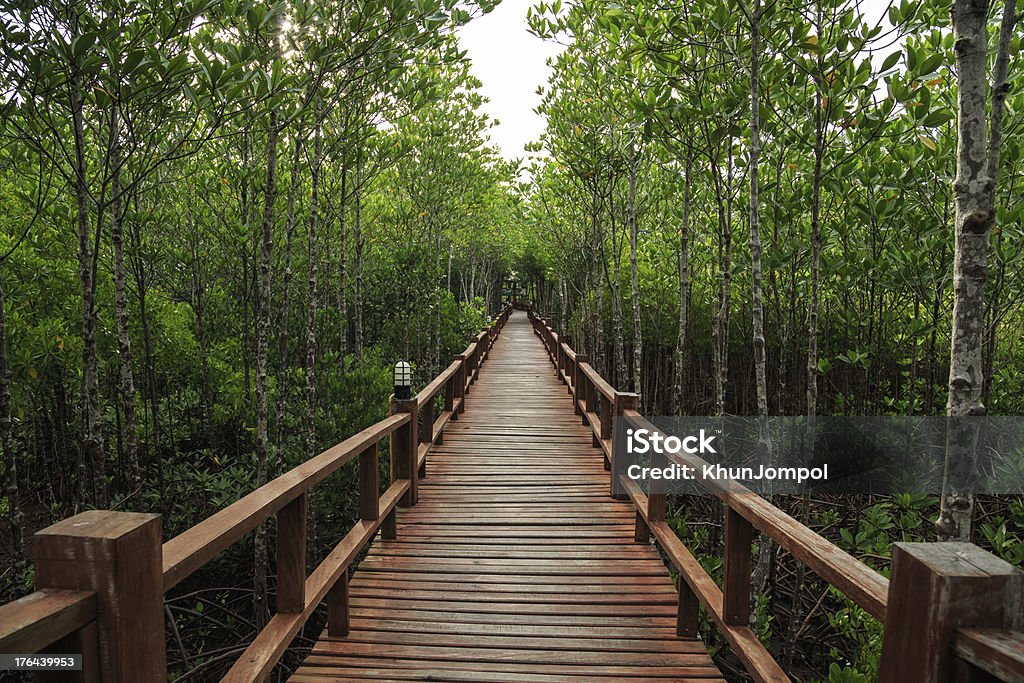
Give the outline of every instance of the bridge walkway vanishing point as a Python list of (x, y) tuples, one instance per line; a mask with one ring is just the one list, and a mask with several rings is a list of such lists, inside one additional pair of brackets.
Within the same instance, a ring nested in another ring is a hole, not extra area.
[(504, 327), (466, 401), (466, 412), (445, 428), (444, 443), (432, 447), (425, 478), (419, 481), (419, 502), (397, 512), (397, 540), (376, 540), (350, 580), (350, 631), (347, 637), (330, 637), (325, 633), (291, 681), (297, 683), (368, 679), (456, 681), (713, 681), (722, 679), (699, 639), (676, 636), (676, 588), (655, 546), (634, 542), (634, 504), (611, 499), (601, 451), (593, 448), (590, 429), (583, 427), (564, 385), (555, 376), (552, 366), (525, 313), (515, 312)]

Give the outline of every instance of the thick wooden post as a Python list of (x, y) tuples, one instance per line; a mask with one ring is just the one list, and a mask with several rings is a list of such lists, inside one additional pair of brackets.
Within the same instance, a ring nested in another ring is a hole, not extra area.
[(968, 627), (1019, 629), (1024, 611), (1024, 573), (997, 557), (969, 543), (895, 543), (892, 549), (892, 559), (882, 652), (878, 679), (880, 683), (894, 683), (911, 680), (926, 683), (944, 683), (953, 680), (954, 664), (952, 642), (957, 628)]
[(748, 626), (750, 617), (751, 581), (752, 577), (751, 562), (752, 527), (749, 522), (727, 505), (725, 521), (725, 543), (723, 573), (723, 618), (728, 625)]
[(343, 573), (329, 590), (327, 594), (327, 625), (328, 635), (332, 637), (345, 637), (349, 635), (350, 625), (349, 580), (347, 567)]
[(379, 477), (378, 444), (375, 442), (362, 451), (359, 456), (358, 465), (359, 470), (360, 518), (366, 521), (376, 521), (380, 516), (379, 501)]
[(410, 484), (408, 491), (402, 497), (399, 504), (405, 507), (414, 506), (418, 500), (418, 435), (417, 414), (418, 400), (414, 397), (408, 400), (392, 399), (391, 404), (391, 414), (410, 413), (410, 420), (392, 433), (390, 441), (391, 447), (392, 481), (403, 479), (409, 480)]
[(97, 599), (97, 633), (102, 681), (106, 683), (129, 683), (137, 681), (163, 681), (167, 679), (164, 618), (161, 533), (162, 521), (160, 515), (92, 510), (64, 520), (36, 533), (33, 545), (36, 571), (35, 582), (36, 589), (51, 588), (94, 591)]
[(626, 410), (636, 410), (638, 403), (638, 395), (634, 393), (616, 392), (612, 403), (611, 432), (613, 446), (610, 476), (610, 495), (616, 499), (624, 499), (629, 498), (620, 482), (620, 477), (625, 474), (623, 459), (617, 458), (615, 444), (621, 442), (615, 429), (627, 429), (623, 420), (615, 418), (621, 418)]
[(306, 552), (308, 497), (305, 492), (277, 512), (277, 592), (276, 609), (278, 613), (294, 614), (302, 612), (305, 606)]

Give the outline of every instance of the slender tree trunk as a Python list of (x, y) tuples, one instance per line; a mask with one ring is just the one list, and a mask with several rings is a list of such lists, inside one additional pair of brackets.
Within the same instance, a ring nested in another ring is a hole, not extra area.
[(679, 311), (677, 341), (675, 352), (675, 386), (674, 390), (675, 412), (681, 416), (685, 410), (684, 396), (686, 372), (686, 359), (688, 346), (690, 270), (689, 261), (689, 243), (692, 177), (693, 163), (692, 152), (688, 151), (684, 173), (682, 212), (682, 221), (680, 227), (680, 248), (678, 264), (679, 302)]
[[(277, 193), (276, 165), (279, 130), (277, 110), (272, 110), (269, 119), (267, 146), (267, 163), (263, 213), (261, 225), (261, 254), (259, 267), (260, 283), (260, 306), (257, 321), (256, 384), (256, 408), (257, 426), (256, 431), (257, 487), (264, 485), (269, 480), (270, 454), (268, 431), (268, 404), (267, 373), (269, 338), (270, 333), (271, 263), (273, 239), (274, 204)], [(265, 524), (257, 528), (255, 537), (254, 598), (255, 622), (260, 629), (269, 621), (267, 577), (268, 565), (268, 552)]]
[(11, 411), (11, 375), (8, 360), (6, 315), (6, 304), (2, 278), (3, 260), (0, 260), (0, 448), (2, 446), (6, 473), (5, 492), (8, 509), (8, 518), (11, 536), (11, 560), (20, 574), (25, 557), (23, 537), (24, 518), (19, 487), (16, 442), (14, 438)]
[(92, 467), (93, 481), (91, 496), (86, 496), (86, 486), (89, 479), (85, 458), (79, 456), (78, 467), (79, 505), (90, 499), (99, 508), (107, 505), (105, 452), (100, 424), (101, 407), (99, 387), (96, 333), (96, 305), (94, 257), (89, 226), (89, 193), (87, 185), (87, 175), (83, 88), (83, 78), (76, 68), (70, 84), (73, 134), (75, 150), (74, 165), (77, 218), (79, 274), (82, 296), (83, 375), (82, 380), (82, 437), (84, 451)]
[[(316, 109), (316, 126), (314, 136), (314, 157), (311, 172), (311, 191), (308, 234), (308, 265), (306, 339), (306, 353), (304, 365), (306, 414), (306, 460), (312, 459), (317, 454), (317, 406), (316, 373), (317, 341), (316, 325), (319, 254), (318, 242), (320, 187), (322, 156), (322, 103), (318, 98)], [(309, 525), (310, 550), (315, 553), (317, 532), (316, 517), (313, 507), (313, 498), (310, 496), (308, 513)]]
[(348, 352), (349, 330), (348, 302), (347, 297), (347, 234), (346, 230), (347, 190), (347, 162), (342, 160), (338, 215), (339, 227), (339, 273), (337, 298), (338, 296), (339, 334), (339, 354), (343, 369), (345, 362), (345, 358)]
[(766, 373), (766, 351), (762, 286), (762, 280), (759, 189), (760, 127), (759, 105), (760, 99), (759, 76), (760, 22), (760, 0), (754, 0), (750, 10), (751, 38), (750, 86), (751, 90), (750, 119), (750, 147), (748, 157), (749, 198), (750, 208), (749, 220), (752, 286), (752, 331), (756, 386), (757, 415), (768, 416), (768, 402)]
[(115, 297), (115, 313), (117, 324), (120, 390), (123, 414), (122, 431), (126, 473), (130, 490), (135, 491), (141, 486), (137, 444), (136, 391), (134, 382), (133, 357), (130, 340), (124, 247), (122, 190), (121, 183), (121, 164), (119, 120), (115, 105), (111, 114), (111, 138), (110, 161), (112, 170), (110, 219)]
[(631, 292), (633, 326), (633, 356), (632, 383), (633, 391), (642, 394), (642, 377), (643, 339), (641, 326), (640, 305), (637, 265), (637, 218), (636, 214), (637, 156), (635, 148), (631, 143), (630, 149), (629, 192), (627, 211), (627, 220), (629, 224), (630, 246)]
[(292, 248), (296, 222), (295, 217), (296, 196), (299, 184), (302, 137), (301, 131), (296, 135), (294, 155), (292, 161), (288, 194), (288, 211), (285, 228), (284, 269), (282, 276), (282, 299), (277, 342), (277, 363), (275, 417), (275, 431), (274, 448), (276, 453), (282, 453), (287, 392), (287, 357), (289, 333), (290, 286), (293, 275), (292, 268)]
[(355, 185), (354, 224), (355, 258), (355, 288), (354, 299), (355, 329), (354, 350), (357, 361), (361, 363), (363, 347), (363, 264), (363, 254), (365, 242), (362, 232), (361, 218), (362, 182), (362, 167), (361, 152), (357, 152)]
[(820, 270), (822, 243), (821, 226), (822, 157), (824, 153), (825, 135), (823, 117), (820, 111), (823, 105), (823, 99), (819, 88), (815, 96), (815, 140), (811, 219), (810, 297), (808, 307), (808, 345), (806, 369), (806, 415), (812, 418), (817, 414), (818, 389), (817, 385), (818, 367), (818, 325), (820, 302)]
[[(1007, 0), (1001, 24), (995, 64), (991, 118), (986, 122), (987, 1), (983, 0), (953, 0), (952, 10), (958, 83), (958, 131), (957, 170), (953, 185), (955, 200), (955, 226), (954, 295), (947, 415), (954, 418), (986, 415), (986, 407), (982, 402), (983, 380), (985, 288), (988, 272), (987, 259), (990, 237), (995, 215), (995, 190), (999, 166), (1003, 108), (1007, 91), (1008, 53), (1016, 19), (1014, 0)], [(973, 483), (978, 479), (976, 469), (978, 426), (972, 419), (955, 419), (948, 423), (944, 485), (937, 527), (941, 538), (970, 541), (974, 501)]]

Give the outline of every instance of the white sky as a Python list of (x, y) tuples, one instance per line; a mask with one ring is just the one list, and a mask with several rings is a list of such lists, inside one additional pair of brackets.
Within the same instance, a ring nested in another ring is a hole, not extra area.
[(488, 14), (473, 20), (458, 30), (458, 40), (472, 62), (472, 73), (483, 82), (481, 93), (490, 100), (483, 108), (489, 116), (500, 121), (499, 125), (490, 130), (491, 138), (506, 159), (527, 157), (523, 147), (526, 143), (537, 140), (544, 129), (544, 118), (532, 111), (541, 101), (536, 92), (538, 86), (546, 84), (551, 69), (545, 65), (546, 59), (557, 54), (562, 48), (553, 43), (543, 41), (528, 32), (526, 13), (535, 0), (502, 0), (495, 10)]
[[(502, 0), (496, 9), (458, 29), (457, 34), (460, 45), (469, 55), (472, 73), (483, 83), (481, 93), (490, 100), (482, 108), (490, 117), (499, 121), (499, 125), (490, 130), (491, 138), (506, 159), (523, 158), (527, 156), (523, 148), (526, 143), (537, 140), (544, 129), (545, 120), (533, 110), (542, 99), (536, 94), (537, 86), (546, 84), (551, 70), (545, 63), (547, 59), (559, 53), (563, 48), (555, 43), (543, 41), (529, 33), (525, 14), (535, 0)], [(883, 16), (892, 0), (859, 0), (861, 12), (873, 23)], [(877, 64), (897, 46), (892, 46), (877, 55)], [(888, 30), (889, 22), (883, 19), (883, 24)]]

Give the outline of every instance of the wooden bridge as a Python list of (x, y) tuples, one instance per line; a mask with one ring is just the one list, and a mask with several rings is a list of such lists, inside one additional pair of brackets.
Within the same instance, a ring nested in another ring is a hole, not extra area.
[[(971, 544), (896, 544), (888, 580), (754, 494), (706, 487), (726, 504), (723, 585), (718, 586), (665, 522), (666, 495), (654, 489), (646, 494), (618, 472), (611, 448), (616, 416), (642, 426), (635, 395), (617, 392), (538, 315), (508, 309), (413, 400), (392, 402), (392, 415), (289, 472), (164, 544), (160, 516), (92, 510), (39, 531), (33, 543), (37, 592), (0, 608), (0, 653), (84, 653), (83, 671), (58, 673), (58, 681), (166, 681), (164, 594), (273, 515), (278, 519), (276, 613), (223, 680), (264, 681), (313, 612), (325, 602), (329, 621), (325, 632), (291, 680), (297, 683), (336, 681), (713, 681), (723, 679), (697, 635), (698, 613), (704, 609), (755, 681), (790, 680), (749, 626), (752, 534), (762, 532), (885, 625), (880, 681), (1024, 681), (1024, 639), (1019, 632), (1024, 604), (1024, 574)], [(309, 490), (352, 460), (359, 463), (360, 520), (316, 569), (306, 573), (306, 509)], [(380, 494), (378, 450), (388, 439), (393, 481)], [(695, 459), (671, 456), (679, 464), (696, 464)], [(368, 543), (367, 555), (349, 570)]]

